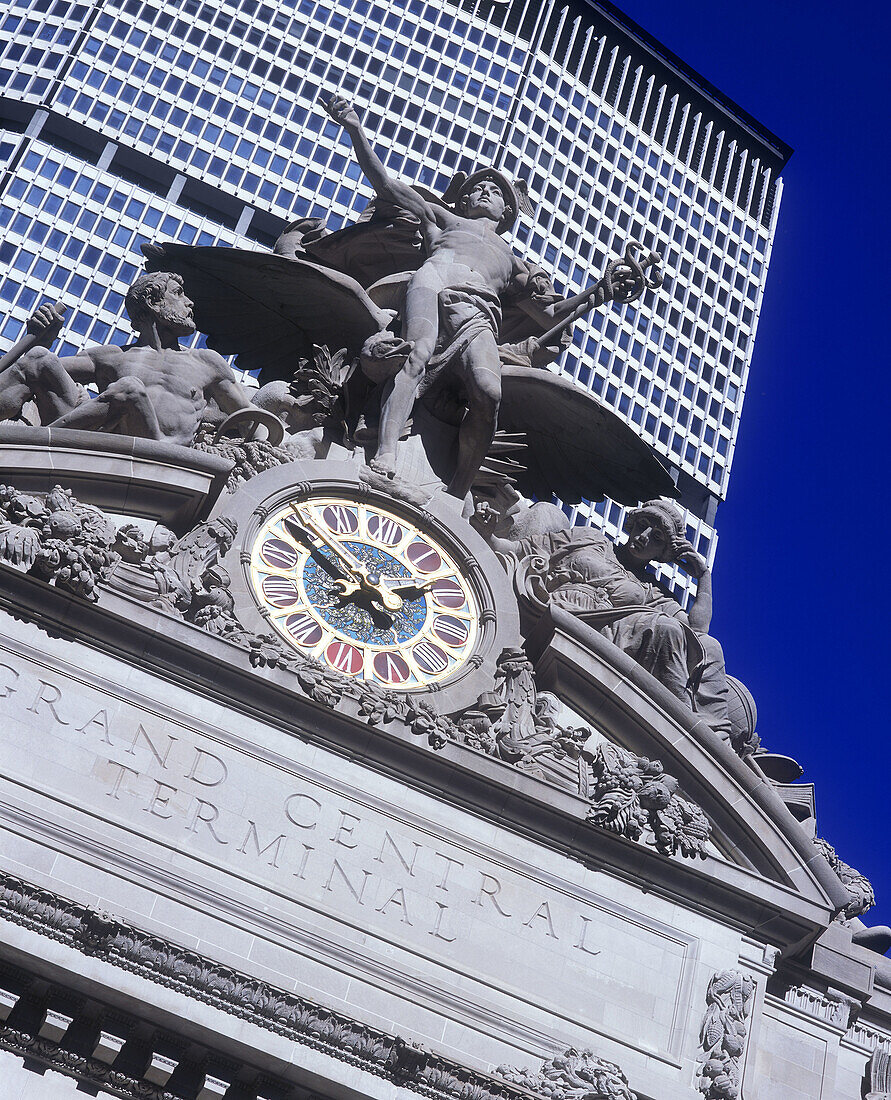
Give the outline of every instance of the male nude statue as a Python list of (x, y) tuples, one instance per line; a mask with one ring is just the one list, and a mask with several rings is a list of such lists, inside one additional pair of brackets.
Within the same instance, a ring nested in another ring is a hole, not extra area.
[[(28, 322), (28, 332), (39, 336), (43, 345), (33, 348), (0, 374), (0, 420), (20, 416), (25, 402), (34, 399), (43, 425), (132, 435), (189, 446), (211, 400), (226, 414), (252, 406), (223, 357), (211, 350), (180, 348), (179, 339), (195, 332), (191, 301), (186, 296), (179, 276), (167, 272), (139, 275), (129, 290), (124, 304), (138, 337), (133, 344), (95, 346), (62, 359), (48, 349), (59, 332), (64, 319), (53, 305), (41, 305)], [(96, 383), (99, 396), (90, 400), (78, 384)]]
[[(511, 227), (518, 213), (517, 195), (509, 181), (493, 168), (474, 173), (461, 187), (456, 202), (457, 212), (424, 200), (411, 186), (390, 177), (363, 130), (357, 112), (346, 99), (337, 96), (326, 105), (326, 112), (348, 132), (360, 167), (380, 197), (419, 217), (426, 259), (412, 277), (406, 293), (402, 335), (413, 346), (403, 366), (384, 393), (378, 451), (370, 466), (380, 473), (394, 475), (396, 445), (408, 421), (419, 386), (437, 346), (444, 336), (456, 342), (456, 360), (467, 395), (468, 411), (460, 427), (457, 466), (447, 491), (462, 499), (469, 490), (491, 444), (496, 429), (501, 393), (501, 366), (496, 339), (500, 317), (500, 296), (510, 289), (522, 289), (530, 279), (530, 270), (498, 234)], [(542, 323), (546, 329), (553, 318), (542, 313)], [(451, 331), (442, 332), (444, 322)]]

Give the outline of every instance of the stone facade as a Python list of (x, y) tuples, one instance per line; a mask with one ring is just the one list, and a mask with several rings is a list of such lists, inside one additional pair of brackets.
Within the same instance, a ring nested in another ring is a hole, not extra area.
[[(851, 928), (831, 921), (848, 899), (841, 882), (761, 774), (633, 661), (604, 640), (600, 651), (582, 648), (556, 614), (530, 647), (538, 678), (572, 708), (599, 744), (662, 759), (711, 824), (707, 849), (696, 863), (599, 824), (582, 790), (455, 740), (437, 746), (395, 723), (380, 725), (309, 699), (282, 668), (252, 668), (242, 648), (104, 587), (96, 602), (6, 567), (2, 600), (3, 824), (4, 1028), (0, 1039), (15, 1088), (28, 1097), (34, 1065), (49, 1066), (39, 1085), (54, 1100), (81, 1079), (123, 1096), (303, 1096), (307, 1091), (388, 1095), (396, 1088), (448, 1097), (586, 1088), (591, 1096), (681, 1099), (695, 1094), (724, 1098), (848, 1097), (890, 1035), (891, 973), (879, 956), (851, 942)], [(167, 1090), (151, 1059), (171, 1060), (180, 1092)], [(562, 1085), (550, 1059), (565, 1057), (574, 1068)], [(603, 751), (591, 747), (592, 777)]]

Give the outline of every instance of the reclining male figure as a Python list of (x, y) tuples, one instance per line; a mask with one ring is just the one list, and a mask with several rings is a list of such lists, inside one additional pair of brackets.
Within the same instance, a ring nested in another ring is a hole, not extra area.
[[(128, 290), (125, 306), (138, 338), (127, 346), (105, 345), (88, 348), (72, 356), (59, 357), (47, 349), (59, 332), (64, 318), (52, 305), (42, 305), (28, 321), (29, 332), (40, 335), (43, 346), (34, 347), (0, 374), (0, 420), (20, 416), (26, 401), (35, 400), (43, 425), (127, 434), (189, 446), (211, 401), (226, 414), (252, 406), (225, 360), (213, 350), (181, 348), (178, 340), (195, 332), (191, 301), (185, 295), (181, 279), (175, 274), (161, 272), (139, 276)], [(98, 397), (89, 400), (77, 383), (98, 385)]]

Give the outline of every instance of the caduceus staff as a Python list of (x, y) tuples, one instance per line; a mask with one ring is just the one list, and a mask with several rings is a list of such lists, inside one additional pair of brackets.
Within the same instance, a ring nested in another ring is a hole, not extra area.
[(646, 249), (639, 241), (631, 240), (626, 246), (624, 257), (610, 260), (601, 279), (591, 287), (562, 303), (563, 315), (551, 328), (535, 339), (539, 347), (551, 346), (557, 337), (589, 311), (611, 301), (627, 304), (640, 298), (647, 289), (657, 289), (663, 283), (662, 259), (659, 253)]

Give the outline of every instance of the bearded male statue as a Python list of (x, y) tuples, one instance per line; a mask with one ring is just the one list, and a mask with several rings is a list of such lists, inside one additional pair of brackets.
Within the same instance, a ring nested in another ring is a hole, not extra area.
[[(55, 306), (46, 304), (37, 309), (28, 322), (28, 331), (40, 342), (0, 373), (0, 420), (20, 417), (27, 401), (35, 401), (42, 425), (129, 435), (189, 446), (211, 401), (227, 414), (252, 406), (225, 360), (211, 349), (181, 348), (179, 339), (194, 334), (193, 304), (186, 296), (179, 275), (161, 272), (138, 276), (127, 293), (125, 306), (137, 338), (126, 346), (106, 345), (91, 347), (71, 356), (59, 357), (49, 349), (61, 330), (63, 315)], [(91, 399), (82, 386), (95, 383), (99, 395)]]

